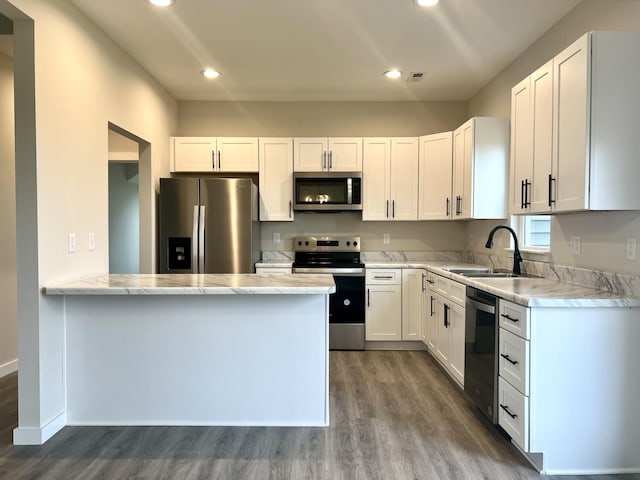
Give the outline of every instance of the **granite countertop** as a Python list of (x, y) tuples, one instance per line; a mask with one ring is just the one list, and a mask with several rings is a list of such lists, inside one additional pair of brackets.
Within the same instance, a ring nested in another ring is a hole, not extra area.
[(322, 274), (304, 275), (280, 274), (141, 274), (137, 275), (108, 274), (99, 276), (54, 284), (44, 287), (42, 292), (48, 295), (221, 295), (238, 294), (242, 295), (263, 294), (329, 294), (335, 292), (335, 284), (331, 275)]
[(530, 307), (640, 307), (640, 298), (632, 297), (627, 297), (607, 291), (545, 278), (531, 277), (501, 278), (480, 278), (466, 277), (444, 270), (444, 268), (485, 268), (487, 266), (450, 262), (410, 261), (395, 261), (379, 261), (365, 262), (367, 268), (424, 268), (450, 279), (482, 290), (518, 304)]

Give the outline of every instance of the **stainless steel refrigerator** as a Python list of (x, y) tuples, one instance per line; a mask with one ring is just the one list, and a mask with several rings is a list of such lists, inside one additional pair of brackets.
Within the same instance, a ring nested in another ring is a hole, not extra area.
[(260, 225), (258, 221), (258, 201), (257, 188), (250, 178), (161, 178), (159, 197), (159, 273), (253, 273), (255, 262), (260, 259)]

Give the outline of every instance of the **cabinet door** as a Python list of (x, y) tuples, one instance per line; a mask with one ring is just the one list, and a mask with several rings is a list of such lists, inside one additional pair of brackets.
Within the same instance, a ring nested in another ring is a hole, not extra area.
[(329, 171), (344, 172), (362, 172), (362, 151), (363, 139), (355, 137), (345, 137), (343, 138), (330, 138), (328, 142), (328, 163), (327, 167)]
[(532, 185), (530, 191), (530, 213), (544, 213), (550, 211), (549, 195), (550, 183), (549, 176), (552, 172), (553, 132), (553, 62), (551, 61), (534, 72), (531, 77), (532, 129), (533, 154), (532, 177)]
[(171, 172), (210, 172), (214, 170), (214, 159), (216, 155), (217, 146), (215, 137), (171, 137)]
[(391, 143), (389, 138), (365, 138), (363, 150), (363, 206), (362, 217), (363, 221), (383, 221), (388, 219), (390, 214), (390, 195), (389, 191), (390, 181), (389, 177), (391, 172), (390, 167)]
[(328, 151), (328, 140), (325, 138), (294, 138), (294, 171), (303, 172), (315, 172), (326, 171), (328, 167), (328, 161), (327, 157)]
[(217, 170), (220, 172), (258, 172), (259, 163), (258, 154), (258, 139), (250, 137), (218, 137), (217, 142), (218, 155), (217, 162)]
[(402, 269), (402, 340), (422, 340), (422, 329), (426, 275), (426, 271), (422, 269)]
[(455, 303), (447, 302), (450, 308), (448, 317), (451, 340), (449, 363), (449, 370), (454, 379), (462, 386), (464, 382), (465, 350), (465, 308)]
[(293, 142), (291, 138), (259, 138), (259, 179), (260, 201), (260, 221), (293, 221), (294, 217), (292, 208), (293, 198)]
[(453, 219), (468, 219), (472, 217), (471, 206), (472, 205), (471, 198), (473, 194), (472, 188), (473, 174), (473, 118), (454, 131), (454, 164), (453, 169), (454, 173), (453, 190), (453, 194), (454, 212)]
[(555, 182), (554, 211), (584, 210), (588, 208), (589, 156), (588, 158), (590, 87), (589, 77), (590, 65), (590, 35), (585, 35), (553, 59), (554, 69), (553, 75), (554, 87), (553, 146), (553, 175)]
[(436, 329), (435, 347), (437, 359), (441, 362), (448, 368), (450, 362), (451, 348), (451, 331), (449, 327), (450, 317), (450, 309), (445, 300), (445, 298), (435, 293), (433, 301), (435, 311)]
[(432, 354), (436, 355), (437, 350), (436, 345), (437, 345), (438, 323), (439, 325), (435, 294), (431, 289), (428, 289), (428, 294), (426, 300), (426, 310), (425, 314), (426, 322), (426, 342), (427, 346), (432, 353)]
[(453, 151), (453, 131), (420, 137), (419, 154), (419, 191), (418, 220), (445, 220), (451, 218), (451, 194)]
[(510, 188), (509, 194), (510, 210), (512, 214), (528, 213), (529, 209), (525, 200), (528, 193), (529, 185), (532, 181), (533, 163), (533, 138), (530, 77), (528, 77), (512, 88), (511, 99), (511, 143)]
[(377, 284), (377, 285), (367, 285), (367, 298), (366, 321), (365, 328), (367, 341), (398, 341), (402, 339), (402, 326), (401, 317), (402, 313), (401, 304), (402, 302), (401, 285), (391, 285)]
[(391, 173), (390, 178), (391, 212), (390, 219), (399, 221), (417, 220), (418, 200), (418, 160), (418, 138), (413, 137), (409, 138), (391, 138)]

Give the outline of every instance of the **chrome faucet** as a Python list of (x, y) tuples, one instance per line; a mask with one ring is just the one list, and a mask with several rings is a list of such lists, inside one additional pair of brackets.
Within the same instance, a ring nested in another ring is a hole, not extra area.
[(512, 273), (515, 275), (521, 274), (520, 264), (523, 260), (519, 250), (518, 241), (516, 233), (512, 228), (506, 225), (498, 225), (491, 230), (488, 237), (485, 247), (491, 249), (493, 246), (493, 237), (497, 230), (504, 229), (508, 230), (511, 234), (514, 240), (514, 258), (513, 269)]

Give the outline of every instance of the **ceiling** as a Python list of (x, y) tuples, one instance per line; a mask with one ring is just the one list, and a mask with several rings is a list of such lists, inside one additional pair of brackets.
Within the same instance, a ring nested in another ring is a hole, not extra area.
[[(430, 101), (467, 100), (577, 4), (581, 0), (442, 0), (436, 7), (422, 8), (407, 0), (176, 0), (173, 6), (163, 9), (150, 5), (144, 0), (69, 0), (128, 53), (179, 100), (292, 101)], [(223, 73), (217, 80), (205, 80), (200, 73), (207, 66)], [(404, 77), (394, 82), (381, 74), (391, 68), (401, 69)], [(420, 82), (406, 82), (409, 72), (425, 72)]]

